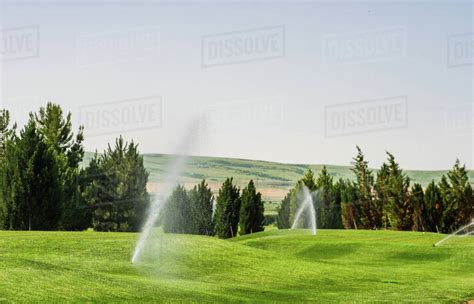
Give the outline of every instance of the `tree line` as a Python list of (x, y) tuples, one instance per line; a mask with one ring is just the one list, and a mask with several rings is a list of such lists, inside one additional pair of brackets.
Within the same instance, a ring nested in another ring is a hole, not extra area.
[(355, 175), (354, 181), (340, 179), (335, 182), (324, 166), (318, 177), (314, 177), (313, 172), (309, 169), (302, 179), (291, 189), (282, 201), (278, 209), (277, 223), (278, 229), (290, 228), (300, 204), (303, 186), (307, 187), (312, 193), (314, 206), (317, 212), (318, 228), (337, 229), (383, 229), (425, 231), (449, 233), (469, 222), (474, 215), (474, 200), (472, 188), (470, 184), (466, 167), (457, 160), (452, 168), (447, 174), (443, 175), (439, 183), (432, 181), (425, 189), (418, 183), (411, 184), (410, 178), (405, 174), (396, 161), (394, 155), (387, 151), (387, 160), (375, 174), (369, 167), (362, 150), (358, 146), (352, 170)]
[[(95, 153), (88, 165), (82, 168), (80, 165), (84, 157), (84, 134), (81, 126), (74, 135), (72, 128), (71, 113), (65, 114), (58, 104), (48, 103), (45, 107), (41, 107), (38, 112), (30, 114), (27, 124), (19, 131), (16, 124), (10, 122), (10, 113), (6, 110), (0, 110), (0, 229), (9, 230), (83, 230), (91, 228), (97, 231), (139, 231), (145, 215), (150, 205), (150, 196), (146, 188), (149, 175), (144, 166), (144, 160), (135, 142), (127, 143), (121, 136), (101, 154)], [(190, 191), (186, 191), (183, 186), (178, 186), (167, 200), (161, 220), (165, 232), (216, 235), (222, 238), (263, 231), (264, 209), (261, 194), (256, 192), (254, 182), (250, 181), (247, 187), (240, 191), (229, 177), (218, 192), (214, 209), (214, 195), (204, 180)]]
[[(29, 115), (28, 123), (21, 129), (11, 121), (8, 110), (0, 110), (0, 229), (15, 230), (83, 230), (91, 228), (97, 231), (138, 231), (150, 204), (150, 196), (146, 188), (149, 175), (144, 166), (144, 160), (134, 142), (127, 143), (121, 136), (101, 154), (96, 153), (86, 167), (80, 167), (84, 157), (83, 130), (81, 126), (74, 134), (70, 113), (65, 114), (59, 105), (50, 103)], [(345, 229), (386, 229), (443, 232), (450, 232), (469, 221), (473, 216), (473, 193), (466, 168), (457, 160), (451, 170), (437, 183), (433, 181), (425, 188), (411, 180), (402, 170), (392, 154), (387, 152), (387, 160), (376, 173), (370, 169), (362, 151), (358, 146), (352, 170), (355, 175), (354, 181), (340, 179), (335, 182), (325, 166), (316, 178), (310, 169), (288, 193), (280, 204), (276, 221), (278, 228), (290, 228), (302, 200), (302, 187), (307, 187), (311, 191), (319, 228)], [(264, 203), (252, 180), (242, 191), (235, 186), (231, 177), (222, 184), (215, 198), (204, 180), (188, 192), (183, 186), (178, 186), (167, 200), (160, 220), (166, 232), (216, 235), (222, 239), (264, 230)]]
[(168, 233), (177, 233), (198, 234), (212, 236), (216, 235), (220, 238), (229, 238), (237, 236), (259, 232), (264, 230), (264, 203), (261, 197), (261, 193), (257, 192), (252, 179), (240, 194), (240, 189), (235, 186), (232, 178), (227, 178), (219, 190), (216, 199), (211, 190), (204, 179), (203, 181), (188, 192), (182, 185), (178, 185), (166, 201), (161, 217), (161, 221), (163, 226), (163, 230)]

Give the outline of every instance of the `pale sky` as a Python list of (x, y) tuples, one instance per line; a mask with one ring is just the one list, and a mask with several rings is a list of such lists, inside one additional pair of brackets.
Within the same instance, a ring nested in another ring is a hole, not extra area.
[[(473, 159), (472, 128), (472, 89), (474, 53), (472, 1), (351, 2), (279, 1), (218, 3), (208, 2), (177, 2), (33, 1), (3, 1), (1, 8), (2, 39), (0, 47), (2, 76), (0, 105), (9, 109), (20, 124), (24, 123), (28, 113), (51, 100), (72, 112), (75, 125), (86, 124), (86, 147), (88, 151), (100, 150), (120, 134), (139, 143), (142, 153), (190, 153), (196, 155), (248, 158), (283, 162), (348, 165), (355, 154), (355, 145), (361, 145), (372, 167), (378, 167), (386, 159), (385, 150), (393, 152), (405, 169), (448, 169), (457, 157), (471, 168)], [(187, 151), (177, 151), (190, 128), (196, 136), (196, 143)]]

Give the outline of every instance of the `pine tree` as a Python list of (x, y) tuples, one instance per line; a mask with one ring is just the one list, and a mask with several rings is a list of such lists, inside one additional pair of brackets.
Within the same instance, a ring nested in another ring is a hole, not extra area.
[(59, 167), (59, 181), (62, 185), (63, 192), (61, 205), (62, 207), (62, 213), (60, 227), (65, 230), (82, 230), (90, 227), (90, 210), (80, 205), (80, 185), (78, 184), (80, 172), (79, 165), (82, 160), (84, 155), (83, 140), (83, 128), (79, 127), (78, 134), (74, 137), (72, 130), (71, 112), (64, 117), (62, 109), (58, 104), (48, 103), (46, 107), (42, 107), (35, 115), (36, 123), (38, 127), (38, 131), (41, 135), (47, 146), (54, 151)]
[(424, 215), (426, 224), (427, 231), (436, 232), (441, 232), (442, 222), (443, 209), (442, 205), (443, 205), (440, 191), (438, 187), (433, 180), (427, 187), (425, 191), (425, 197), (424, 195), (425, 202), (425, 206), (426, 210)]
[(200, 184), (196, 185), (189, 193), (189, 195), (192, 207), (193, 227), (193, 233), (202, 235), (206, 235), (210, 236), (214, 235), (213, 205), (214, 198), (211, 190), (205, 180), (203, 179)]
[(239, 224), (240, 228), (239, 233), (241, 235), (249, 234), (259, 232), (264, 230), (264, 208), (260, 192), (257, 193), (255, 187), (253, 180), (250, 181), (247, 187), (243, 189), (241, 199), (241, 204)]
[(377, 173), (376, 181), (374, 187), (376, 197), (377, 205), (379, 209), (382, 213), (381, 222), (381, 227), (388, 229), (390, 226), (389, 213), (390, 215), (390, 207), (388, 199), (389, 170), (388, 164), (383, 163), (380, 169)]
[(344, 183), (342, 179), (340, 179), (333, 185), (332, 195), (332, 199), (329, 206), (330, 213), (328, 214), (328, 218), (327, 220), (329, 229), (340, 229), (344, 228), (342, 220), (342, 190), (344, 187)]
[(323, 166), (321, 171), (316, 182), (316, 186), (318, 190), (316, 198), (317, 202), (316, 204), (318, 208), (317, 210), (318, 224), (319, 227), (325, 229), (336, 229), (342, 227), (341, 217), (341, 213), (340, 198), (339, 189), (336, 189), (333, 182), (333, 178), (328, 172), (326, 166)]
[(230, 238), (236, 236), (238, 227), (241, 203), (240, 196), (240, 191), (237, 187), (233, 185), (233, 178), (227, 178), (220, 189), (217, 198), (217, 203), (215, 217), (215, 229), (216, 235), (220, 238)]
[[(317, 190), (317, 187), (314, 175), (312, 170), (308, 169), (302, 179), (298, 180), (295, 186), (291, 192), (290, 201), (290, 217), (289, 222), (292, 223), (294, 222), (296, 214), (299, 208), (303, 201), (303, 190), (302, 192), (303, 187), (308, 188), (309, 192), (312, 193)], [(304, 216), (301, 221), (303, 221), (302, 226), (306, 227), (310, 224), (306, 222), (307, 220)], [(315, 197), (313, 197), (313, 201), (315, 205), (314, 207), (316, 211), (317, 206), (316, 206), (317, 201)]]
[(88, 167), (85, 171), (83, 181), (83, 197), (86, 203), (93, 211), (92, 220), (94, 229), (100, 231), (138, 231), (142, 222), (144, 214), (149, 204), (149, 197), (146, 187), (148, 180), (148, 174), (144, 166), (143, 157), (139, 154), (137, 145), (132, 141), (129, 145), (120, 136), (116, 141), (115, 147), (113, 149), (110, 144), (102, 156), (95, 155)]
[(388, 157), (389, 179), (388, 177), (387, 193), (390, 215), (389, 214), (391, 225), (392, 227), (398, 230), (410, 230), (412, 226), (412, 215), (413, 211), (410, 207), (409, 202), (409, 192), (410, 180), (403, 172), (403, 171), (396, 162), (394, 157), (391, 153), (387, 152)]
[(62, 185), (59, 181), (59, 168), (55, 153), (44, 142), (37, 129), (34, 119), (30, 116), (30, 119), (18, 137), (14, 136), (6, 145), (5, 154), (6, 166), (3, 172), (2, 193), (5, 213), (3, 225), (5, 229), (24, 230), (57, 230), (61, 213)]
[(375, 203), (372, 196), (372, 192), (374, 181), (372, 171), (368, 167), (368, 163), (365, 159), (365, 157), (360, 147), (356, 146), (358, 152), (356, 157), (354, 159), (354, 167), (352, 170), (356, 176), (357, 184), (357, 195), (359, 208), (361, 217), (360, 220), (363, 228), (370, 229), (382, 226), (381, 225), (382, 212)]
[(317, 190), (317, 186), (314, 175), (313, 171), (310, 169), (308, 169), (304, 176), (299, 182), (301, 184), (305, 185), (311, 193), (312, 192), (316, 190)]
[(4, 225), (7, 211), (7, 207), (4, 199), (3, 194), (7, 195), (4, 182), (5, 182), (6, 167), (7, 167), (5, 151), (6, 149), (8, 140), (10, 139), (13, 133), (13, 130), (9, 128), (10, 120), (10, 116), (8, 110), (0, 110), (0, 230)]
[(466, 168), (460, 165), (460, 161), (457, 159), (452, 169), (447, 173), (448, 179), (443, 176), (443, 177), (440, 183), (440, 188), (444, 205), (443, 207), (442, 228), (443, 232), (452, 232), (469, 221), (473, 213), (474, 204), (473, 203), (472, 188), (470, 184)]
[(413, 210), (412, 219), (413, 224), (411, 229), (414, 231), (426, 231), (424, 217), (425, 212), (426, 214), (425, 206), (423, 189), (421, 185), (416, 182), (412, 187), (410, 197), (410, 209)]
[(0, 110), (0, 166), (3, 162), (5, 157), (5, 151), (7, 140), (12, 136), (15, 127), (12, 129), (10, 129), (10, 116), (9, 111), (5, 110)]
[(278, 214), (277, 219), (277, 225), (278, 229), (287, 229), (291, 228), (290, 217), (290, 206), (291, 194), (291, 190), (290, 190), (281, 202), (279, 207), (277, 209)]
[(163, 214), (163, 228), (164, 232), (169, 233), (173, 233), (182, 234), (191, 233), (193, 229), (193, 220), (192, 216), (191, 203), (184, 186), (178, 185), (173, 192), (169, 198), (167, 199)]
[(361, 225), (360, 220), (359, 209), (357, 203), (358, 199), (357, 196), (358, 192), (357, 190), (358, 188), (356, 182), (346, 181), (341, 181), (340, 187), (341, 191), (341, 209), (342, 223), (345, 229), (358, 229)]

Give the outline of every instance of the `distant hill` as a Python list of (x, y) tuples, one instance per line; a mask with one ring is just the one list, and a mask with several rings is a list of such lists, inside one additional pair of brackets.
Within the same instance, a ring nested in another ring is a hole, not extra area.
[[(204, 178), (206, 179), (215, 192), (227, 177), (233, 177), (235, 182), (238, 186), (243, 187), (247, 184), (250, 179), (254, 180), (258, 188), (262, 193), (265, 201), (279, 202), (298, 179), (302, 177), (307, 169), (311, 167), (316, 176), (324, 165), (304, 164), (288, 164), (264, 161), (212, 157), (190, 156), (186, 166), (178, 180), (189, 188)], [(145, 165), (150, 174), (149, 182), (150, 182), (149, 188), (151, 192), (156, 192), (165, 177), (167, 165), (177, 156), (166, 154), (144, 154)], [(416, 182), (425, 186), (432, 180), (439, 181), (442, 175), (448, 171), (422, 171), (408, 170), (404, 172), (411, 178), (412, 182)], [(328, 169), (329, 173), (333, 175), (335, 180), (340, 178), (353, 180), (355, 176), (351, 170), (351, 166), (346, 166), (326, 165)], [(83, 164), (88, 164), (93, 155), (92, 153), (86, 153), (85, 159)], [(472, 180), (474, 180), (474, 172), (470, 170), (469, 175)]]

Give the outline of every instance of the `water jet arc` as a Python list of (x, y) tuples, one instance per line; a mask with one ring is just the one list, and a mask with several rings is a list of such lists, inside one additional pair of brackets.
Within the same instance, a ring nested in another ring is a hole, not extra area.
[[(468, 224), (458, 229), (458, 230), (447, 236), (441, 240), (434, 244), (433, 243), (433, 247), (436, 247), (440, 245), (451, 238), (456, 235), (460, 232), (472, 226), (474, 226), (474, 220), (472, 220), (471, 223)], [(471, 234), (470, 232), (469, 234)]]
[(291, 227), (291, 230), (295, 229), (297, 226), (302, 216), (304, 211), (309, 211), (310, 221), (312, 233), (314, 235), (318, 234), (317, 233), (316, 211), (314, 207), (313, 200), (313, 199), (310, 192), (308, 188), (304, 186), (302, 190), (303, 196), (303, 201), (300, 206), (296, 214), (295, 219)]

